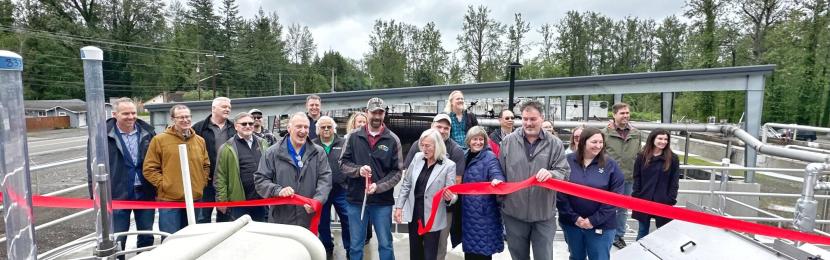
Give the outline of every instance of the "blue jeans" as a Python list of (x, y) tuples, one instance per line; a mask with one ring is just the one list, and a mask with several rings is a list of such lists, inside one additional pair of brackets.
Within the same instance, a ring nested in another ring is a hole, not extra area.
[[(211, 223), (211, 217), (215, 208), (211, 207), (206, 208), (199, 208), (195, 209), (196, 215), (196, 223)], [(215, 202), (215, 189), (209, 180), (209, 184), (205, 187), (203, 191), (203, 195), (199, 202)], [(217, 210), (216, 222), (227, 222), (232, 220), (230, 214), (222, 213)]]
[[(187, 220), (186, 209), (159, 209), (159, 231), (166, 232), (172, 234), (184, 228), (188, 224)], [(164, 239), (162, 237), (162, 242)]]
[[(129, 231), (131, 212), (134, 216), (136, 225), (136, 230), (141, 231), (152, 231), (155, 214), (155, 209), (125, 209), (121, 210), (113, 210), (113, 224), (114, 232), (124, 232)], [(153, 235), (138, 235), (136, 248), (139, 248), (154, 245), (154, 239)], [(124, 250), (126, 244), (127, 236), (122, 236), (117, 239), (121, 246), (121, 250)]]
[(375, 232), (378, 243), (379, 260), (395, 260), (392, 244), (391, 224), (392, 205), (385, 206), (367, 205), (364, 218), (361, 221), (361, 204), (356, 204), (348, 203), (349, 208), (348, 212), (350, 235), (351, 240), (349, 253), (350, 259), (363, 259), (364, 240), (366, 235), (366, 230), (369, 225), (370, 220)]
[(268, 208), (265, 206), (252, 206), (248, 207), (237, 207), (229, 208), (228, 214), (229, 213), (233, 220), (235, 220), (241, 217), (246, 214), (250, 216), (253, 221), (262, 222), (267, 222), (267, 218)]
[[(626, 221), (628, 217), (628, 209), (620, 207), (618, 207), (616, 216), (617, 218), (616, 238), (621, 238), (625, 235), (626, 229)], [(631, 196), (633, 189), (633, 182), (625, 181), (624, 184), (624, 195)]]
[(607, 229), (601, 230), (601, 234), (597, 234), (597, 229), (583, 229), (574, 225), (562, 224), (563, 233), (570, 252), (570, 260), (582, 260), (586, 259), (595, 260), (606, 260), (610, 259), (610, 250), (616, 231), (613, 229)]
[(346, 200), (346, 191), (338, 184), (334, 184), (327, 200), (322, 209), (320, 221), (318, 228), (319, 233), (319, 237), (325, 248), (328, 252), (332, 252), (334, 248), (333, 239), (331, 235), (331, 221), (332, 204), (340, 219), (342, 233), (341, 233), (344, 249), (348, 252), (351, 243), (350, 236), (348, 210), (348, 203)]

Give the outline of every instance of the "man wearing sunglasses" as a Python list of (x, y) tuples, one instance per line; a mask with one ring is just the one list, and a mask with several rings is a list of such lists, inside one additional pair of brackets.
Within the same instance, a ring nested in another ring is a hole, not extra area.
[[(243, 112), (235, 116), (233, 122), (237, 134), (222, 145), (219, 151), (215, 177), (213, 181), (216, 189), (216, 201), (222, 202), (231, 201), (240, 201), (262, 199), (255, 189), (254, 174), (258, 168), (261, 156), (267, 149), (269, 145), (266, 140), (254, 135), (255, 120), (251, 114)], [(263, 222), (267, 221), (267, 206), (231, 207), (229, 212), (227, 207), (217, 207), (218, 212), (229, 213), (232, 218), (236, 219), (246, 214), (250, 216), (252, 220)]]
[(277, 141), (277, 139), (269, 129), (265, 127), (265, 124), (263, 124), (263, 114), (261, 110), (254, 108), (256, 109), (252, 109), (248, 112), (252, 117), (254, 121), (253, 134), (258, 137), (264, 139), (268, 142), (268, 146), (275, 144)]
[(492, 132), (489, 137), (493, 141), (497, 144), (501, 143), (504, 137), (513, 132), (514, 120), (514, 114), (510, 109), (505, 109), (500, 112), (498, 120), (500, 127)]
[(328, 160), (332, 173), (332, 188), (321, 212), (321, 220), (318, 227), (319, 233), (319, 237), (325, 248), (329, 259), (333, 259), (334, 244), (330, 229), (331, 209), (333, 204), (340, 220), (342, 231), (342, 243), (347, 253), (350, 246), (349, 226), (348, 223), (346, 193), (347, 190), (346, 177), (339, 169), (339, 159), (342, 153), (343, 143), (343, 139), (336, 134), (337, 125), (333, 118), (326, 116), (321, 116), (316, 125), (316, 130), (318, 137), (311, 142), (322, 147), (328, 156)]

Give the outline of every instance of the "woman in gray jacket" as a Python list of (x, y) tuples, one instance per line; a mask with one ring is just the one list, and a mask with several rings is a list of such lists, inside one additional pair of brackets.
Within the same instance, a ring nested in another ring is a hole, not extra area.
[(394, 218), (397, 223), (408, 222), (408, 226), (410, 246), (410, 259), (417, 260), (423, 259), (425, 260), (436, 259), (440, 235), (440, 231), (446, 227), (446, 206), (453, 203), (457, 200), (457, 195), (447, 191), (442, 194), (444, 202), (437, 210), (433, 227), (430, 231), (422, 236), (418, 234), (418, 223), (426, 224), (432, 209), (432, 202), (435, 194), (442, 189), (455, 184), (455, 163), (447, 158), (445, 145), (441, 136), (435, 129), (429, 129), (422, 134), (419, 140), (420, 151), (416, 154), (411, 163), (407, 168), (395, 206)]

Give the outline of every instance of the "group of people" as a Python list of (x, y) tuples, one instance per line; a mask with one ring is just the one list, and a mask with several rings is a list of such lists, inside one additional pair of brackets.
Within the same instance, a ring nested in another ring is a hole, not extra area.
[[(504, 251), (505, 243), (513, 259), (553, 259), (552, 245), (558, 218), (572, 259), (609, 259), (611, 245), (623, 248), (627, 213), (624, 209), (535, 186), (506, 195), (459, 195), (448, 191), (435, 193), (455, 184), (485, 182), (496, 187), (504, 182), (518, 182), (530, 178), (543, 183), (552, 178), (671, 205), (676, 203), (678, 184), (678, 160), (670, 148), (670, 132), (660, 129), (652, 131), (642, 145), (643, 133), (629, 124), (629, 106), (623, 103), (613, 105), (613, 121), (602, 129), (580, 127), (573, 130), (568, 149), (553, 130), (553, 121), (545, 120), (543, 104), (533, 100), (524, 102), (516, 112), (521, 115), (521, 127), (514, 128), (514, 111), (504, 110), (499, 113), (499, 126), (489, 133), (466, 108), (463, 92), (453, 91), (448, 97), (445, 110), (434, 117), (430, 128), (422, 133), (404, 156), (401, 140), (385, 124), (386, 106), (381, 98), (370, 98), (364, 112), (356, 112), (348, 119), (345, 136), (338, 135), (335, 119), (321, 114), (320, 96), (310, 95), (306, 101), (307, 111), (290, 115), (287, 136), (280, 138), (270, 133), (262, 124), (263, 113), (256, 109), (231, 116), (231, 104), (228, 98), (215, 98), (209, 117), (193, 125), (190, 109), (183, 104), (174, 105), (170, 110), (172, 124), (158, 135), (148, 123), (136, 118), (135, 104), (127, 98), (115, 100), (113, 117), (108, 123), (113, 200), (184, 201), (177, 145), (187, 144), (193, 197), (202, 201), (239, 201), (300, 195), (323, 203), (319, 228), (319, 237), (329, 256), (333, 255), (334, 245), (329, 221), (334, 210), (341, 220), (343, 244), (349, 259), (363, 259), (367, 236), (376, 235), (379, 259), (395, 259), (392, 244), (392, 222), (408, 223), (410, 259), (445, 259), (449, 242), (453, 248), (461, 243), (466, 259), (491, 259), (492, 255)], [(310, 204), (248, 207), (216, 208), (216, 222), (227, 221), (248, 215), (254, 220), (308, 227), (315, 210)], [(127, 231), (131, 212), (139, 230), (152, 230), (154, 210), (114, 210), (115, 232)], [(187, 225), (184, 209), (159, 209), (159, 229), (172, 234)], [(652, 217), (661, 227), (670, 220), (635, 212), (631, 216), (640, 223), (637, 240), (648, 234)], [(432, 229), (423, 235), (418, 235), (418, 226), (427, 224), (432, 210), (437, 211)], [(199, 223), (212, 222), (213, 209), (207, 208), (198, 211)], [(153, 245), (152, 236), (139, 235), (138, 247)], [(434, 210), (433, 199), (442, 201)], [(122, 249), (126, 238), (120, 237)]]

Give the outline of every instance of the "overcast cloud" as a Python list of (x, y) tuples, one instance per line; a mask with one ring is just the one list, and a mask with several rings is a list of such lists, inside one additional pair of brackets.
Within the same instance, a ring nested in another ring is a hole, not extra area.
[(305, 1), (283, 0), (278, 1), (238, 0), (241, 15), (249, 19), (256, 14), (260, 6), (268, 13), (275, 11), (279, 15), (281, 23), (285, 26), (295, 23), (308, 26), (312, 33), (320, 55), (326, 50), (335, 50), (348, 57), (357, 59), (362, 57), (368, 50), (369, 34), (376, 19), (388, 20), (392, 19), (421, 27), (430, 21), (435, 22), (442, 35), (442, 45), (451, 52), (457, 48), (457, 36), (461, 31), (463, 17), (469, 5), (485, 5), (490, 8), (492, 16), (504, 24), (512, 24), (514, 13), (522, 13), (524, 19), (530, 22), (531, 30), (527, 35), (530, 42), (539, 42), (540, 36), (537, 30), (541, 25), (547, 23), (554, 24), (570, 10), (599, 12), (614, 19), (619, 19), (629, 16), (659, 20), (671, 15), (682, 16), (684, 0), (560, 0), (556, 1), (522, 0), (482, 1), (422, 0), (384, 1), (376, 0), (309, 0)]

